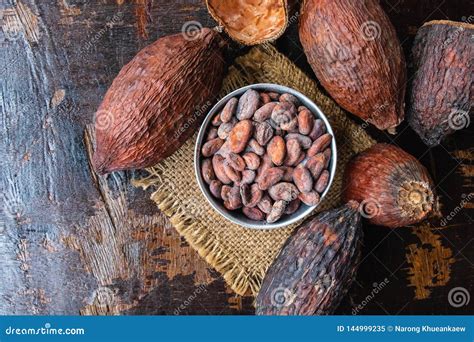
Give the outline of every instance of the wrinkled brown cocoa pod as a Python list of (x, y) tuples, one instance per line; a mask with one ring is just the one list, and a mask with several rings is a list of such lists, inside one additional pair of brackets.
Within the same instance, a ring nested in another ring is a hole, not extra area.
[(216, 176), (215, 175), (214, 170), (212, 165), (212, 161), (209, 159), (204, 159), (201, 166), (201, 170), (204, 181), (208, 184), (210, 184), (212, 180), (214, 180)]
[(418, 30), (413, 47), (414, 75), (409, 108), (407, 116), (410, 125), (428, 146), (438, 145), (444, 138), (458, 130), (466, 128), (474, 117), (474, 77), (473, 73), (474, 63), (474, 48), (473, 43), (474, 27), (473, 23), (465, 23), (443, 20), (427, 22)]
[(235, 125), (231, 131), (228, 138), (229, 140), (229, 146), (231, 151), (235, 153), (239, 153), (245, 150), (247, 144), (251, 137), (253, 132), (253, 123), (249, 120), (242, 120)]
[(352, 202), (339, 208), (321, 214), (304, 222), (287, 240), (281, 251), (268, 270), (256, 299), (256, 315), (324, 315), (333, 313), (350, 287), (355, 276), (360, 256), (360, 249), (363, 234), (361, 226), (360, 216), (357, 210), (357, 203)]
[(95, 122), (96, 148), (93, 158), (94, 169), (100, 174), (120, 170), (149, 167), (156, 164), (176, 151), (192, 135), (203, 119), (193, 120), (195, 108), (215, 100), (215, 94), (219, 91), (224, 73), (224, 59), (222, 53), (223, 40), (215, 30), (204, 28), (192, 41), (179, 34), (163, 37), (140, 51), (119, 73), (108, 90), (96, 114)]
[(434, 185), (425, 167), (414, 157), (396, 146), (387, 144), (377, 144), (358, 155), (347, 164), (344, 178), (343, 193), (344, 200), (355, 200), (361, 203), (360, 212), (371, 224), (395, 228), (415, 224), (427, 218), (437, 206), (437, 198)]
[(272, 186), (282, 180), (285, 173), (285, 171), (279, 168), (275, 167), (271, 167), (271, 168), (266, 169), (262, 174), (260, 178), (259, 177), (258, 185), (261, 190), (267, 190)]
[(282, 137), (278, 136), (274, 136), (270, 141), (267, 147), (267, 151), (273, 163), (278, 166), (282, 165), (284, 161), (286, 154), (286, 146), (285, 141)]
[(323, 86), (339, 105), (355, 115), (373, 124), (379, 129), (392, 131), (404, 119), (404, 100), (406, 77), (406, 69), (404, 55), (394, 28), (377, 0), (352, 1), (340, 0), (306, 0), (303, 5), (300, 19), (299, 36), (309, 63)]

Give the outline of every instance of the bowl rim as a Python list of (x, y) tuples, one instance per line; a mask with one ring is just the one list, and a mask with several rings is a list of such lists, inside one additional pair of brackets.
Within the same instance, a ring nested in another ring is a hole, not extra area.
[[(196, 140), (194, 150), (194, 166), (196, 179), (202, 193), (213, 209), (226, 219), (242, 227), (258, 230), (268, 230), (286, 227), (305, 218), (313, 212), (323, 201), (333, 183), (337, 167), (337, 149), (336, 138), (332, 127), (327, 118), (320, 108), (310, 99), (299, 91), (289, 87), (271, 83), (254, 83), (234, 90), (223, 97), (209, 110), (200, 127)], [(251, 223), (245, 222), (229, 214), (227, 210), (216, 205), (217, 199), (213, 198), (208, 187), (203, 178), (201, 172), (201, 148), (204, 142), (205, 135), (214, 116), (230, 98), (240, 96), (249, 89), (254, 89), (258, 91), (272, 91), (280, 93), (288, 93), (297, 97), (314, 114), (323, 121), (326, 127), (326, 132), (331, 134), (333, 137), (331, 144), (331, 160), (329, 170), (330, 175), (328, 184), (325, 190), (320, 196), (320, 202), (314, 206), (308, 206), (303, 203), (302, 205), (308, 208), (293, 217), (291, 213), (286, 220), (269, 223), (265, 221), (253, 221), (256, 223)]]

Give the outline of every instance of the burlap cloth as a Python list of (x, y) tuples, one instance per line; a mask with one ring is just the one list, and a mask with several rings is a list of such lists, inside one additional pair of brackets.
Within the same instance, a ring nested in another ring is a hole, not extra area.
[[(266, 231), (259, 231), (245, 228), (229, 222), (217, 213), (208, 203), (199, 188), (195, 178), (193, 163), (194, 144), (196, 140), (195, 135), (169, 158), (154, 167), (147, 169), (149, 176), (144, 179), (135, 180), (133, 184), (145, 188), (152, 187), (155, 191), (150, 197), (168, 217), (175, 228), (186, 240), (208, 263), (222, 274), (225, 280), (235, 292), (241, 295), (248, 294), (256, 295), (267, 269), (296, 225), (285, 228)], [(255, 83), (274, 83), (291, 87), (306, 95), (318, 105), (328, 118), (335, 132), (338, 149), (338, 162), (336, 176), (330, 191), (315, 212), (334, 207), (339, 203), (344, 166), (353, 155), (370, 147), (375, 142), (366, 133), (364, 129), (349, 119), (344, 111), (336, 105), (334, 101), (320, 92), (315, 82), (298, 69), (290, 60), (280, 53), (271, 45), (263, 45), (252, 48), (249, 53), (236, 59), (235, 64), (231, 66), (220, 93), (221, 98), (236, 88)]]

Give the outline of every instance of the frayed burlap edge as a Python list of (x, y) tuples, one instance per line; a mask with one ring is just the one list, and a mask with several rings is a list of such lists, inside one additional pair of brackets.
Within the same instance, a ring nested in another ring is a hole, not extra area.
[[(180, 149), (188, 151), (186, 153), (179, 151), (154, 167), (147, 169), (149, 177), (133, 181), (134, 185), (146, 188), (152, 187), (155, 191), (150, 197), (167, 217), (179, 233), (209, 264), (222, 274), (224, 279), (236, 293), (242, 295), (249, 294), (256, 295), (269, 264), (295, 226), (271, 231), (255, 232), (255, 240), (259, 243), (264, 239), (271, 236), (275, 243), (272, 257), (262, 257), (260, 263), (256, 252), (256, 262), (252, 264), (251, 269), (238, 259), (229, 247), (224, 248), (220, 242), (222, 237), (204, 224), (208, 220), (207, 216), (217, 215), (209, 205), (200, 205), (211, 212), (196, 213), (196, 203), (206, 203), (205, 197), (198, 191), (193, 194), (193, 203), (189, 203), (189, 199), (180, 197), (180, 191), (176, 191), (175, 185), (162, 175), (171, 168), (181, 164), (184, 154), (188, 157), (195, 141), (195, 135)], [(231, 91), (248, 84), (257, 83), (276, 83), (288, 86), (300, 91), (316, 102), (327, 116), (335, 131), (350, 132), (343, 143), (350, 146), (352, 155), (362, 151), (375, 143), (366, 133), (362, 127), (355, 125), (337, 105), (317, 88), (316, 83), (299, 70), (294, 64), (271, 45), (266, 44), (254, 48), (247, 54), (236, 59), (236, 63), (230, 67), (219, 96), (224, 96)], [(338, 204), (340, 194), (328, 195), (317, 211), (328, 209)], [(225, 224), (226, 233), (235, 231), (233, 238), (238, 240), (243, 228), (232, 224)], [(194, 168), (188, 170), (176, 170), (180, 174), (175, 177), (194, 177)], [(248, 244), (256, 241), (242, 240), (234, 248), (239, 248), (240, 244)], [(341, 189), (340, 181), (334, 184), (331, 190), (334, 194), (334, 188)], [(346, 162), (349, 156), (340, 162)]]

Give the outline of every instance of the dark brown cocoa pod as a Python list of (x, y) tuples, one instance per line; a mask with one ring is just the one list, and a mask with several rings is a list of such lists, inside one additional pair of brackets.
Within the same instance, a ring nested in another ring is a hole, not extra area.
[(259, 209), (255, 207), (244, 207), (242, 210), (245, 216), (246, 216), (252, 220), (257, 221), (263, 221), (265, 218), (265, 214)]
[(267, 190), (272, 186), (282, 180), (285, 173), (285, 171), (280, 168), (276, 167), (270, 167), (264, 171), (259, 179), (258, 184), (259, 188), (262, 190)]
[(328, 170), (324, 170), (321, 174), (319, 178), (315, 184), (314, 189), (316, 191), (321, 194), (322, 193), (323, 193), (329, 183), (330, 175)]
[(274, 134), (274, 131), (270, 124), (266, 121), (265, 122), (259, 123), (256, 128), (255, 133), (255, 138), (258, 143), (263, 146), (264, 146), (270, 141)]
[(219, 138), (215, 138), (215, 139), (208, 141), (203, 145), (202, 150), (202, 155), (205, 157), (209, 157), (215, 154), (221, 147), (224, 143), (224, 140), (223, 140)]
[(221, 113), (220, 114), (220, 118), (223, 123), (225, 123), (230, 122), (233, 117), (234, 117), (237, 107), (238, 103), (238, 99), (234, 97), (233, 97), (226, 103)]
[(216, 178), (215, 173), (213, 168), (211, 159), (205, 159), (202, 161), (201, 170), (204, 181), (208, 184), (209, 184)]
[(410, 125), (428, 146), (438, 145), (444, 138), (458, 130), (466, 128), (474, 117), (474, 87), (473, 64), (474, 48), (473, 43), (474, 27), (473, 23), (456, 22), (444, 20), (437, 20), (426, 23), (418, 30), (412, 50), (414, 69), (414, 75), (409, 108), (407, 118)]
[(401, 227), (417, 223), (427, 218), (437, 205), (437, 200), (433, 183), (425, 167), (414, 157), (396, 146), (387, 144), (378, 144), (361, 153), (348, 163), (345, 173), (343, 191), (343, 200), (357, 200), (360, 204), (360, 211), (363, 217), (367, 218), (373, 225), (380, 225), (392, 228)]
[(237, 119), (242, 120), (246, 120), (252, 118), (252, 117), (257, 109), (260, 102), (260, 94), (256, 91), (252, 89), (249, 89), (241, 96), (238, 102), (236, 113)]
[(311, 157), (323, 151), (329, 146), (332, 140), (332, 135), (328, 133), (326, 133), (314, 141), (311, 146), (308, 150), (307, 155), (309, 157)]
[(213, 180), (209, 185), (209, 187), (211, 194), (215, 197), (220, 199), (223, 185), (219, 180)]
[(362, 242), (362, 232), (360, 216), (357, 210), (357, 203), (352, 202), (339, 208), (321, 214), (304, 222), (288, 239), (277, 257), (268, 270), (256, 299), (256, 315), (324, 315), (333, 313), (348, 290), (355, 276), (360, 256), (360, 246)]

